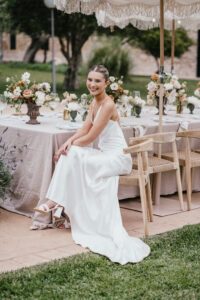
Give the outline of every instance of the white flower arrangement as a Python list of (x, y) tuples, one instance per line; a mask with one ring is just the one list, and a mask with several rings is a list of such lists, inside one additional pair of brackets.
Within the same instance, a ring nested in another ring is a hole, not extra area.
[(110, 76), (109, 79), (110, 82), (114, 82), (115, 81), (115, 77), (114, 76)]
[(4, 95), (6, 99), (7, 103), (16, 108), (16, 111), (20, 111), (21, 105), (24, 104), (35, 104), (39, 106), (45, 105), (49, 105), (50, 101), (55, 101), (59, 102), (60, 100), (57, 96), (57, 100), (55, 100), (55, 96), (54, 95), (50, 93), (51, 87), (49, 83), (48, 82), (38, 83), (31, 84), (30, 77), (30, 73), (26, 72), (21, 75), (21, 79), (19, 81), (15, 76), (11, 77), (7, 77), (6, 80), (8, 84), (6, 86), (6, 90), (4, 91)]
[(128, 95), (129, 93), (129, 91), (128, 90), (124, 90), (122, 87), (123, 82), (122, 77), (119, 79), (113, 76), (110, 76), (109, 79), (109, 83), (106, 89), (107, 94), (112, 98), (115, 103), (119, 101), (121, 101), (121, 99), (120, 99), (122, 95)]
[[(186, 89), (185, 91), (186, 86), (186, 82), (181, 83), (178, 81), (178, 77), (176, 75), (166, 74), (165, 78), (164, 87), (164, 96), (167, 100), (170, 105), (176, 101), (181, 102), (186, 101)], [(152, 75), (151, 80), (147, 86), (148, 93), (147, 98), (148, 102), (150, 100), (155, 100), (159, 98), (160, 94), (160, 76), (161, 75), (156, 74)]]
[(78, 96), (74, 93), (70, 93), (66, 91), (66, 92), (63, 93), (63, 97), (64, 95), (65, 99), (63, 99), (62, 103), (65, 103), (66, 104), (72, 101), (78, 101)]
[(200, 108), (200, 100), (197, 98), (193, 96), (189, 97), (187, 99), (188, 104), (193, 104), (195, 108)]
[(194, 91), (194, 95), (199, 98), (200, 98), (200, 88), (198, 88)]
[(116, 91), (118, 90), (119, 85), (116, 83), (112, 83), (110, 86), (111, 90)]
[(71, 102), (68, 103), (67, 107), (68, 111), (71, 111), (69, 112), (74, 111), (78, 111), (80, 109), (80, 105), (76, 102), (71, 101)]
[(46, 92), (50, 92), (51, 88), (50, 84), (47, 82), (42, 82), (44, 83), (40, 83), (39, 86), (40, 88)]
[(30, 76), (30, 73), (29, 72), (25, 72), (23, 75), (22, 73), (21, 80), (27, 84), (31, 83), (30, 82), (30, 78), (29, 80)]
[(35, 101), (38, 106), (42, 106), (44, 104), (45, 100), (45, 93), (40, 91), (39, 91), (35, 92), (35, 94), (36, 97)]

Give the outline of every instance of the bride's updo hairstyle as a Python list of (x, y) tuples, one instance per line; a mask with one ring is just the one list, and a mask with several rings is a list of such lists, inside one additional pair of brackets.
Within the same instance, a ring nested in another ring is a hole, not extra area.
[(109, 79), (109, 73), (106, 67), (102, 65), (95, 65), (88, 71), (90, 72), (92, 71), (101, 73), (103, 76), (105, 80), (106, 83)]

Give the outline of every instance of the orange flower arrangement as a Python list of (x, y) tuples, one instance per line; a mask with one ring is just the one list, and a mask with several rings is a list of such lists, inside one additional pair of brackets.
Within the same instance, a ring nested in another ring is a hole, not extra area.
[(159, 76), (158, 74), (154, 74), (151, 76), (151, 80), (155, 81), (158, 80)]

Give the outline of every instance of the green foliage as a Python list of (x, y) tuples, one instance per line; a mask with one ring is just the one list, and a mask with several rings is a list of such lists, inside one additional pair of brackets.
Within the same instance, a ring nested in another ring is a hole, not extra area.
[(8, 0), (10, 1), (5, 1), (6, 5), (5, 9), (10, 18), (10, 30), (14, 32), (23, 32), (33, 37), (40, 35), (45, 32), (49, 34), (51, 29), (50, 16), (50, 10), (44, 5), (44, 1), (38, 0), (30, 1), (32, 0)]
[[(51, 83), (52, 77), (51, 71), (47, 71), (43, 70), (39, 71), (31, 68), (36, 64), (25, 64), (16, 62), (18, 63), (0, 63), (0, 95), (5, 90), (6, 86), (6, 77), (10, 77), (14, 74), (19, 77), (23, 72), (30, 71), (32, 79), (37, 82), (46, 81)], [(123, 85), (124, 89), (127, 89), (131, 91), (136, 90), (140, 91), (142, 99), (146, 99), (147, 93), (146, 86), (150, 80), (150, 76), (142, 76), (131, 75), (125, 80)], [(70, 92), (74, 92), (79, 96), (84, 93), (88, 93), (86, 86), (86, 74), (88, 71), (88, 67), (83, 73), (79, 73), (79, 89), (75, 91), (73, 90)], [(56, 67), (56, 81), (57, 91), (62, 99), (62, 82), (64, 76), (62, 72), (58, 72)], [(187, 80), (187, 92), (188, 96), (192, 96), (197, 86), (198, 80)], [(41, 64), (41, 68), (43, 68), (43, 64)]]
[[(38, 63), (40, 62), (35, 63), (31, 63), (15, 62), (10, 62), (9, 65), (10, 68), (17, 69), (23, 69), (32, 70), (41, 71), (45, 72), (52, 71), (52, 64), (51, 62), (47, 63)], [(58, 64), (60, 65), (56, 65), (56, 72), (64, 74), (66, 71), (67, 65), (65, 64)]]
[(0, 275), (0, 299), (39, 299), (43, 300), (46, 299), (110, 299), (129, 300), (133, 299), (142, 300), (154, 300), (200, 299), (200, 245), (199, 241), (200, 233), (200, 225), (199, 225), (186, 226), (181, 229), (152, 237), (145, 240), (151, 247), (151, 252), (150, 256), (141, 262), (136, 264), (129, 263), (123, 266), (113, 263), (106, 258), (96, 254), (88, 253), (74, 256), (38, 266)]
[(175, 32), (175, 55), (176, 57), (180, 57), (183, 53), (187, 51), (190, 46), (194, 44), (194, 41), (188, 36), (187, 32), (184, 28), (180, 27)]
[(131, 61), (130, 60), (128, 51), (122, 49), (121, 47), (121, 43), (119, 38), (113, 38), (108, 40), (103, 47), (98, 48), (94, 50), (93, 54), (88, 63), (88, 67), (90, 68), (94, 65), (99, 64), (103, 64), (109, 71), (111, 76), (121, 77), (122, 75), (125, 79), (128, 76), (131, 65)]
[(12, 177), (11, 172), (8, 167), (7, 169), (2, 159), (0, 157), (0, 198), (2, 198), (2, 200), (5, 196), (6, 192), (10, 186), (11, 184)]
[[(155, 28), (147, 31), (141, 31), (140, 34), (134, 35), (132, 35), (130, 29), (128, 32), (130, 35), (130, 44), (135, 45), (136, 45), (144, 50), (148, 53), (157, 58), (160, 56), (160, 30), (159, 28)], [(178, 28), (175, 32), (175, 56), (180, 57), (183, 53), (187, 51), (190, 46), (193, 45), (193, 41), (189, 37), (187, 34), (186, 30), (183, 28)], [(165, 56), (170, 57), (171, 55), (171, 35), (170, 31), (166, 30), (164, 30), (164, 50)]]

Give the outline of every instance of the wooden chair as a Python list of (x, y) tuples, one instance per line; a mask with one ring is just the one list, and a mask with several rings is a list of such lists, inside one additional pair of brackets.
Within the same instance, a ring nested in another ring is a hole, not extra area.
[[(178, 157), (179, 163), (181, 170), (182, 176), (182, 184), (186, 173), (186, 180), (187, 200), (187, 207), (189, 211), (191, 208), (191, 204), (192, 186), (193, 168), (198, 167), (200, 166), (200, 155), (199, 150), (193, 151), (191, 151), (190, 144), (190, 138), (196, 138), (200, 139), (200, 130), (188, 130), (190, 131), (178, 132), (176, 134), (177, 137), (181, 137), (185, 139), (185, 151), (178, 151)], [(168, 152), (167, 153), (163, 153), (162, 156), (165, 159), (172, 160), (172, 153)]]
[(153, 141), (150, 139), (146, 139), (146, 140), (136, 145), (129, 147), (125, 149), (124, 150), (125, 153), (135, 153), (137, 158), (138, 164), (138, 170), (132, 170), (131, 174), (127, 175), (121, 175), (119, 178), (119, 184), (123, 185), (134, 186), (139, 186), (141, 203), (142, 209), (144, 228), (144, 233), (146, 237), (148, 234), (148, 226), (147, 222), (149, 217), (150, 221), (153, 221), (152, 208), (151, 193), (149, 175), (148, 158), (147, 151), (152, 151), (153, 147)]
[[(130, 138), (129, 140), (129, 144), (132, 145), (139, 140), (144, 140), (142, 139), (150, 138), (153, 140), (154, 144), (162, 145), (168, 143), (172, 144), (172, 154), (170, 159), (166, 159), (168, 158), (162, 156), (162, 158), (161, 159), (161, 154), (160, 152), (159, 157), (154, 152), (154, 156), (150, 156), (148, 157), (149, 167), (149, 174), (154, 174), (175, 170), (176, 174), (176, 178), (178, 193), (180, 205), (181, 210), (184, 211), (183, 199), (180, 173), (178, 157), (177, 153), (176, 140), (176, 133), (172, 132), (167, 132), (169, 133), (159, 133), (148, 135), (143, 137), (135, 138)], [(133, 168), (138, 168), (138, 163), (134, 156), (133, 159)]]

